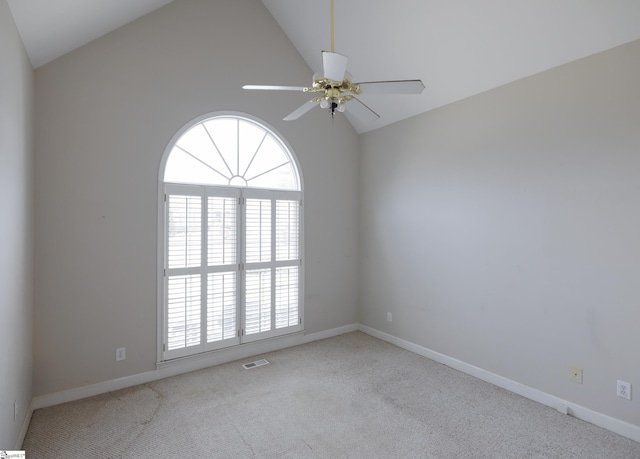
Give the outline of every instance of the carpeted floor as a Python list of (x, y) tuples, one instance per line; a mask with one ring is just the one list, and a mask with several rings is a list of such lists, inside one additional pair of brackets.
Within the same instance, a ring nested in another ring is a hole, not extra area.
[(29, 458), (224, 458), (424, 458), (435, 459), (528, 458), (623, 459), (640, 458), (640, 444), (566, 415), (359, 332), (345, 335), (259, 356), (270, 361), (268, 365), (246, 370), (240, 364), (254, 359), (230, 363), (95, 397), (35, 411), (23, 446)]

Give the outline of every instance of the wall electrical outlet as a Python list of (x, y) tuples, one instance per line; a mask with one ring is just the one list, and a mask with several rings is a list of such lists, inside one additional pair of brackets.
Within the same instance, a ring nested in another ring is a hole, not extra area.
[(122, 361), (126, 359), (126, 348), (122, 347), (123, 348), (117, 348), (116, 351), (116, 361)]
[(572, 366), (570, 368), (570, 379), (571, 381), (582, 385), (583, 381), (582, 369), (578, 367)]
[(631, 400), (631, 384), (620, 380), (618, 380), (617, 383), (617, 396), (629, 400)]
[(388, 322), (392, 322), (392, 314), (391, 312), (387, 312), (387, 320)]

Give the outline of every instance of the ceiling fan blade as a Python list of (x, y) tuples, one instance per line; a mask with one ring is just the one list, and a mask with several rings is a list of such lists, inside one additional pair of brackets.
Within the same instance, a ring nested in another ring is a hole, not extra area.
[(380, 116), (370, 108), (356, 98), (352, 98), (345, 106), (345, 109), (350, 113), (357, 118), (362, 122), (367, 124), (377, 120)]
[(242, 89), (253, 90), (265, 90), (288, 91), (295, 91), (302, 92), (306, 89), (305, 87), (291, 86), (285, 86), (263, 85), (244, 85)]
[(425, 87), (421, 80), (400, 80), (396, 81), (384, 81), (366, 82), (358, 83), (361, 94), (421, 94)]
[(298, 108), (284, 118), (282, 120), (289, 121), (296, 120), (309, 111), (315, 107), (318, 103), (311, 100), (307, 102)]
[(348, 58), (345, 56), (334, 52), (322, 51), (324, 77), (327, 79), (338, 82), (342, 82), (346, 72)]

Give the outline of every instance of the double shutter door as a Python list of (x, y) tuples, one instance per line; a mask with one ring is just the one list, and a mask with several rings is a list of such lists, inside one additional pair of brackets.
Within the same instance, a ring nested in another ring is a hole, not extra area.
[(298, 192), (165, 184), (165, 218), (163, 312), (163, 361), (303, 330), (301, 292), (302, 266), (301, 243), (301, 196)]

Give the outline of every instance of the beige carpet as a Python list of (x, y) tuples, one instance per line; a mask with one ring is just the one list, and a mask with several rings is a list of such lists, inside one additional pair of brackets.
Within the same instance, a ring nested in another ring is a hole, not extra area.
[(359, 332), (255, 357), (268, 359), (270, 364), (246, 371), (240, 364), (254, 359), (231, 363), (83, 400), (35, 411), (23, 446), (29, 459), (42, 458), (452, 458), (565, 458), (588, 459), (640, 458), (640, 444), (566, 415)]

